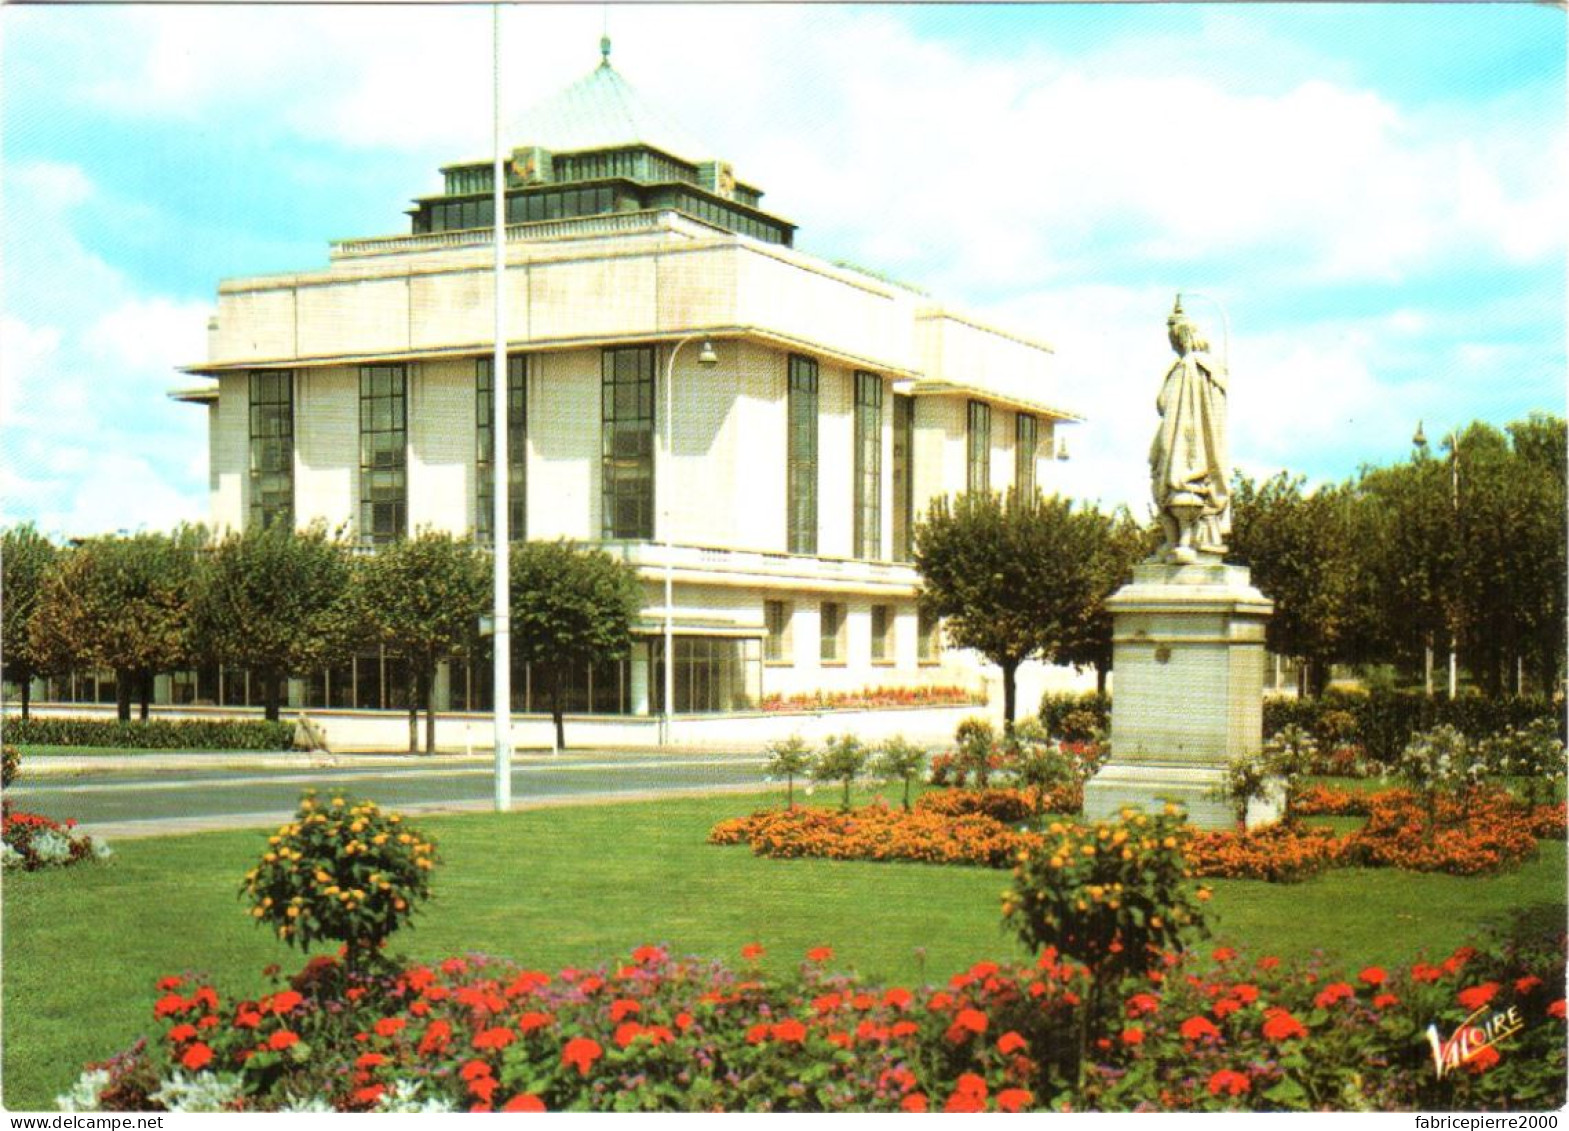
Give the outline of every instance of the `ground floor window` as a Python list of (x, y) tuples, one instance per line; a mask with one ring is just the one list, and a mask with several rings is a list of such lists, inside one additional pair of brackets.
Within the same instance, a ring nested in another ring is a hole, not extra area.
[(791, 602), (767, 599), (764, 603), (765, 625), (767, 632), (764, 645), (764, 659), (769, 663), (789, 664), (793, 658), (793, 636), (792, 632), (793, 606)]
[(874, 663), (890, 663), (894, 657), (893, 635), (894, 615), (894, 607), (887, 605), (872, 605), (871, 610), (871, 634), (870, 657)]
[(820, 662), (827, 664), (845, 663), (846, 655), (845, 629), (846, 627), (846, 605), (836, 602), (823, 602), (820, 607)]
[[(755, 709), (761, 697), (761, 641), (756, 638), (681, 636), (674, 640), (674, 713), (720, 713)], [(664, 693), (663, 638), (654, 638), (650, 643), (652, 659), (651, 706), (655, 713), (663, 713)]]

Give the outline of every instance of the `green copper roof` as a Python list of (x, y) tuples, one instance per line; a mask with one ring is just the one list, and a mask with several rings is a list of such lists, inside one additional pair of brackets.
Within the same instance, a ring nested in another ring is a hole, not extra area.
[(513, 145), (536, 145), (556, 153), (610, 148), (639, 143), (650, 145), (693, 163), (713, 157), (707, 148), (690, 137), (681, 126), (645, 102), (610, 64), (608, 39), (601, 42), (602, 62), (592, 73), (515, 118), (508, 135)]

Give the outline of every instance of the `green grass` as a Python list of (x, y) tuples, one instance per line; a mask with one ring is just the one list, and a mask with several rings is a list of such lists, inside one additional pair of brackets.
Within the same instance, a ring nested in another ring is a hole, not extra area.
[[(548, 809), (516, 814), (421, 818), (418, 825), (438, 838), (443, 862), (435, 878), (436, 897), (395, 946), (410, 957), (430, 959), (474, 950), (500, 954), (548, 969), (608, 960), (645, 941), (736, 961), (741, 944), (761, 941), (773, 969), (790, 969), (812, 945), (833, 945), (836, 965), (887, 980), (942, 979), (982, 958), (1017, 958), (1022, 952), (1000, 926), (999, 899), (1007, 874), (986, 869), (756, 858), (743, 848), (708, 847), (704, 840), (712, 822), (779, 799), (734, 796)], [(4, 909), (4, 1101), (13, 1110), (47, 1109), (87, 1061), (106, 1057), (152, 1030), (153, 981), (163, 974), (206, 971), (226, 993), (260, 991), (267, 963), (298, 966), (300, 959), (251, 922), (236, 895), (240, 879), (262, 849), (262, 833), (246, 831), (122, 842), (112, 863), (6, 877)], [(1307, 956), (1320, 947), (1346, 965), (1397, 964), (1424, 950), (1445, 952), (1516, 909), (1561, 902), (1566, 879), (1563, 844), (1544, 844), (1540, 856), (1515, 873), (1480, 880), (1363, 870), (1341, 871), (1296, 886), (1234, 880), (1214, 884), (1215, 937), (1256, 955)]]

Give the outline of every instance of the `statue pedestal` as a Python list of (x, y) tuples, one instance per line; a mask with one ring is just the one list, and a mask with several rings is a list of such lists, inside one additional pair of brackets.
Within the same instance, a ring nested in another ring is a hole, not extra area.
[[(1183, 806), (1195, 827), (1232, 828), (1236, 819), (1232, 804), (1216, 795), (1230, 759), (1259, 751), (1262, 744), (1262, 690), (1265, 662), (1265, 625), (1274, 605), (1250, 584), (1248, 569), (1203, 557), (1197, 562), (1148, 561), (1134, 568), (1134, 580), (1106, 602), (1113, 615), (1113, 700), (1110, 762), (1085, 786), (1084, 813), (1087, 819), (1105, 819), (1129, 804), (1150, 810), (1169, 800)], [(1273, 819), (1268, 805), (1249, 808), (1248, 827)]]

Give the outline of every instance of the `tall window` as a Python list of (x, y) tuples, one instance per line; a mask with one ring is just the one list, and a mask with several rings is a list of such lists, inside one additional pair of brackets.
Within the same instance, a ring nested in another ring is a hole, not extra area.
[(407, 435), (405, 367), (400, 365), (362, 366), (360, 370), (360, 512), (359, 535), (362, 543), (377, 545), (389, 543), (403, 537), (406, 531), (407, 503), (406, 453)]
[(882, 415), (883, 385), (881, 378), (874, 373), (856, 372), (855, 379), (855, 556), (866, 560), (881, 558), (881, 525)]
[(763, 603), (767, 633), (764, 649), (764, 661), (785, 664), (791, 662), (793, 655), (792, 615), (794, 607), (790, 601), (768, 600)]
[(602, 534), (605, 539), (652, 539), (654, 535), (655, 480), (654, 475), (655, 420), (654, 403), (654, 348), (648, 347), (605, 349), (602, 354)]
[[(523, 541), (526, 537), (526, 380), (527, 358), (512, 354), (508, 359), (508, 541)], [(476, 365), (476, 534), (482, 542), (493, 542), (494, 506), (494, 438), (492, 430), (494, 403), (493, 358), (478, 358)]]
[(933, 663), (937, 661), (940, 649), (939, 617), (923, 608), (919, 608), (917, 626), (917, 660), (923, 663)]
[(819, 385), (817, 363), (811, 359), (792, 355), (789, 362), (787, 479), (789, 551), (814, 555), (817, 551), (818, 510), (817, 506)]
[(1024, 497), (1033, 496), (1037, 487), (1036, 474), (1038, 446), (1038, 422), (1034, 414), (1020, 413), (1016, 416), (1015, 473), (1015, 484), (1020, 495)]
[(885, 605), (872, 605), (871, 610), (871, 633), (870, 658), (875, 663), (886, 663), (893, 661), (893, 627), (895, 619), (893, 606)]
[(843, 603), (823, 602), (820, 608), (820, 661), (829, 664), (845, 662), (846, 653), (845, 641), (846, 619), (846, 607)]
[(984, 493), (990, 491), (990, 434), (991, 414), (989, 405), (978, 401), (969, 401), (968, 406), (967, 449), (967, 490), (971, 493)]
[(895, 561), (907, 562), (913, 559), (912, 536), (914, 521), (913, 458), (914, 432), (914, 397), (896, 395), (892, 397), (893, 417), (892, 487), (893, 493), (893, 513), (892, 517), (893, 557)]
[(249, 374), (249, 458), (250, 478), (249, 525), (260, 527), (279, 522), (292, 527), (294, 523), (293, 478), (293, 371), (256, 371)]

